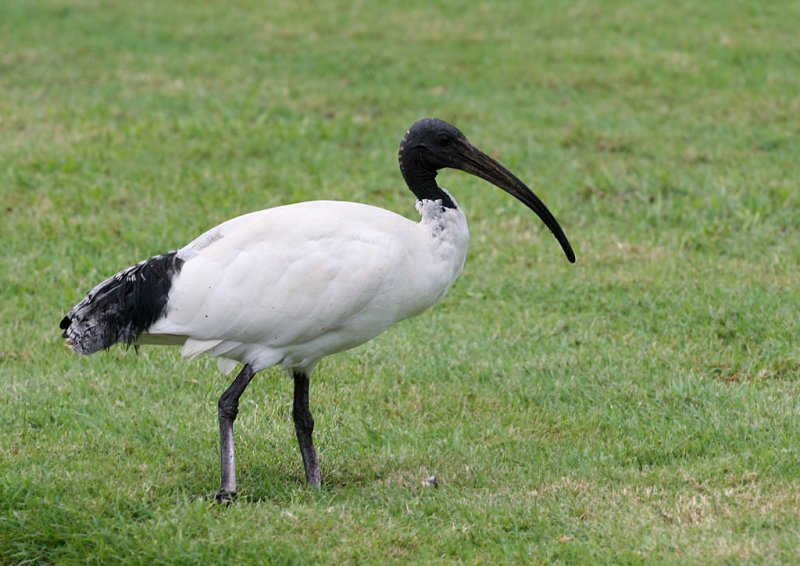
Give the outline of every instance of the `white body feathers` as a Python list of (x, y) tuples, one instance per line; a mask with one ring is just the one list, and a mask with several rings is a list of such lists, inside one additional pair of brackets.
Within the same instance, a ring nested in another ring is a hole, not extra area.
[(333, 201), (314, 201), (274, 208), (239, 216), (212, 229), (177, 251), (184, 264), (171, 283), (164, 315), (139, 337), (138, 343), (183, 344), (182, 354), (189, 358), (205, 353), (219, 358), (221, 371), (231, 371), (237, 362), (251, 364), (254, 372), (276, 365), (309, 370), (324, 356), (360, 345), (386, 330), (392, 324), (422, 312), (444, 296), (463, 269), (469, 237), (465, 216), (459, 208), (445, 208), (437, 201), (423, 200), (416, 205), (423, 218), (418, 224), (387, 210), (363, 204)]

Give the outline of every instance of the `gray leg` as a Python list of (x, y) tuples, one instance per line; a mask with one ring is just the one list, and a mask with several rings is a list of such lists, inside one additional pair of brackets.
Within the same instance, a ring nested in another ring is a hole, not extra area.
[(236, 497), (236, 481), (234, 447), (233, 430), (233, 424), (237, 416), (239, 398), (255, 375), (250, 365), (245, 365), (226, 391), (221, 396), (218, 403), (218, 410), (221, 444), (220, 450), (221, 458), (221, 487), (216, 496), (217, 501), (229, 502)]
[(309, 410), (309, 401), (308, 397), (309, 385), (309, 376), (303, 372), (293, 372), (294, 383), (293, 420), (305, 470), (307, 482), (312, 488), (319, 488), (321, 480), (316, 452), (313, 444), (312, 437), (314, 422)]

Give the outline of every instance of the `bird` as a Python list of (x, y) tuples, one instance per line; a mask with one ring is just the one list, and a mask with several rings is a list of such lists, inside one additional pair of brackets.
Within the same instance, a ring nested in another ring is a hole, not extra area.
[(437, 183), (437, 172), (446, 168), (462, 170), (501, 188), (536, 213), (559, 242), (569, 262), (575, 263), (575, 254), (558, 221), (538, 197), (497, 160), (473, 146), (459, 129), (442, 119), (426, 118), (416, 121), (403, 136), (398, 153), (400, 173), (415, 198), (420, 220), (416, 222), (394, 212), (368, 204), (327, 200), (300, 202), (249, 213), (223, 222), (178, 249), (148, 258), (121, 271), (95, 286), (60, 321), (67, 346), (85, 356), (117, 345), (180, 345), (183, 358), (192, 359), (202, 354), (216, 358), (220, 370), (227, 375), (241, 363), (241, 369), (218, 400), (221, 480), (215, 499), (231, 503), (237, 494), (233, 427), (241, 396), (257, 372), (280, 365), (294, 382), (292, 416), (308, 487), (320, 488), (321, 476), (313, 439), (314, 421), (309, 408), (310, 376), (322, 357), (362, 345), (400, 321), (420, 314), (443, 298), (464, 269), (469, 239), (466, 217), (454, 197)]

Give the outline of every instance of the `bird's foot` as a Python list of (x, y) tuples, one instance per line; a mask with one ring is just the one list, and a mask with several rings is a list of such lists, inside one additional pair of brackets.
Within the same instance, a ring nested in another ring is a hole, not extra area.
[(321, 478), (318, 471), (315, 473), (307, 474), (306, 478), (307, 482), (307, 487), (315, 491), (319, 490), (321, 486)]
[(218, 503), (227, 505), (233, 503), (236, 499), (237, 495), (235, 491), (231, 491), (220, 489), (215, 495), (215, 499)]

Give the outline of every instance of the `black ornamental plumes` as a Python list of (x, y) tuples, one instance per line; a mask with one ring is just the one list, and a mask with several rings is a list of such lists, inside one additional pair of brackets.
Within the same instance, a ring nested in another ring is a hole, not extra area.
[(132, 343), (158, 319), (164, 314), (173, 277), (180, 273), (184, 261), (177, 256), (177, 250), (147, 259), (118, 273), (95, 287), (62, 320), (60, 324), (64, 337), (77, 352), (87, 355), (107, 348), (119, 342)]

